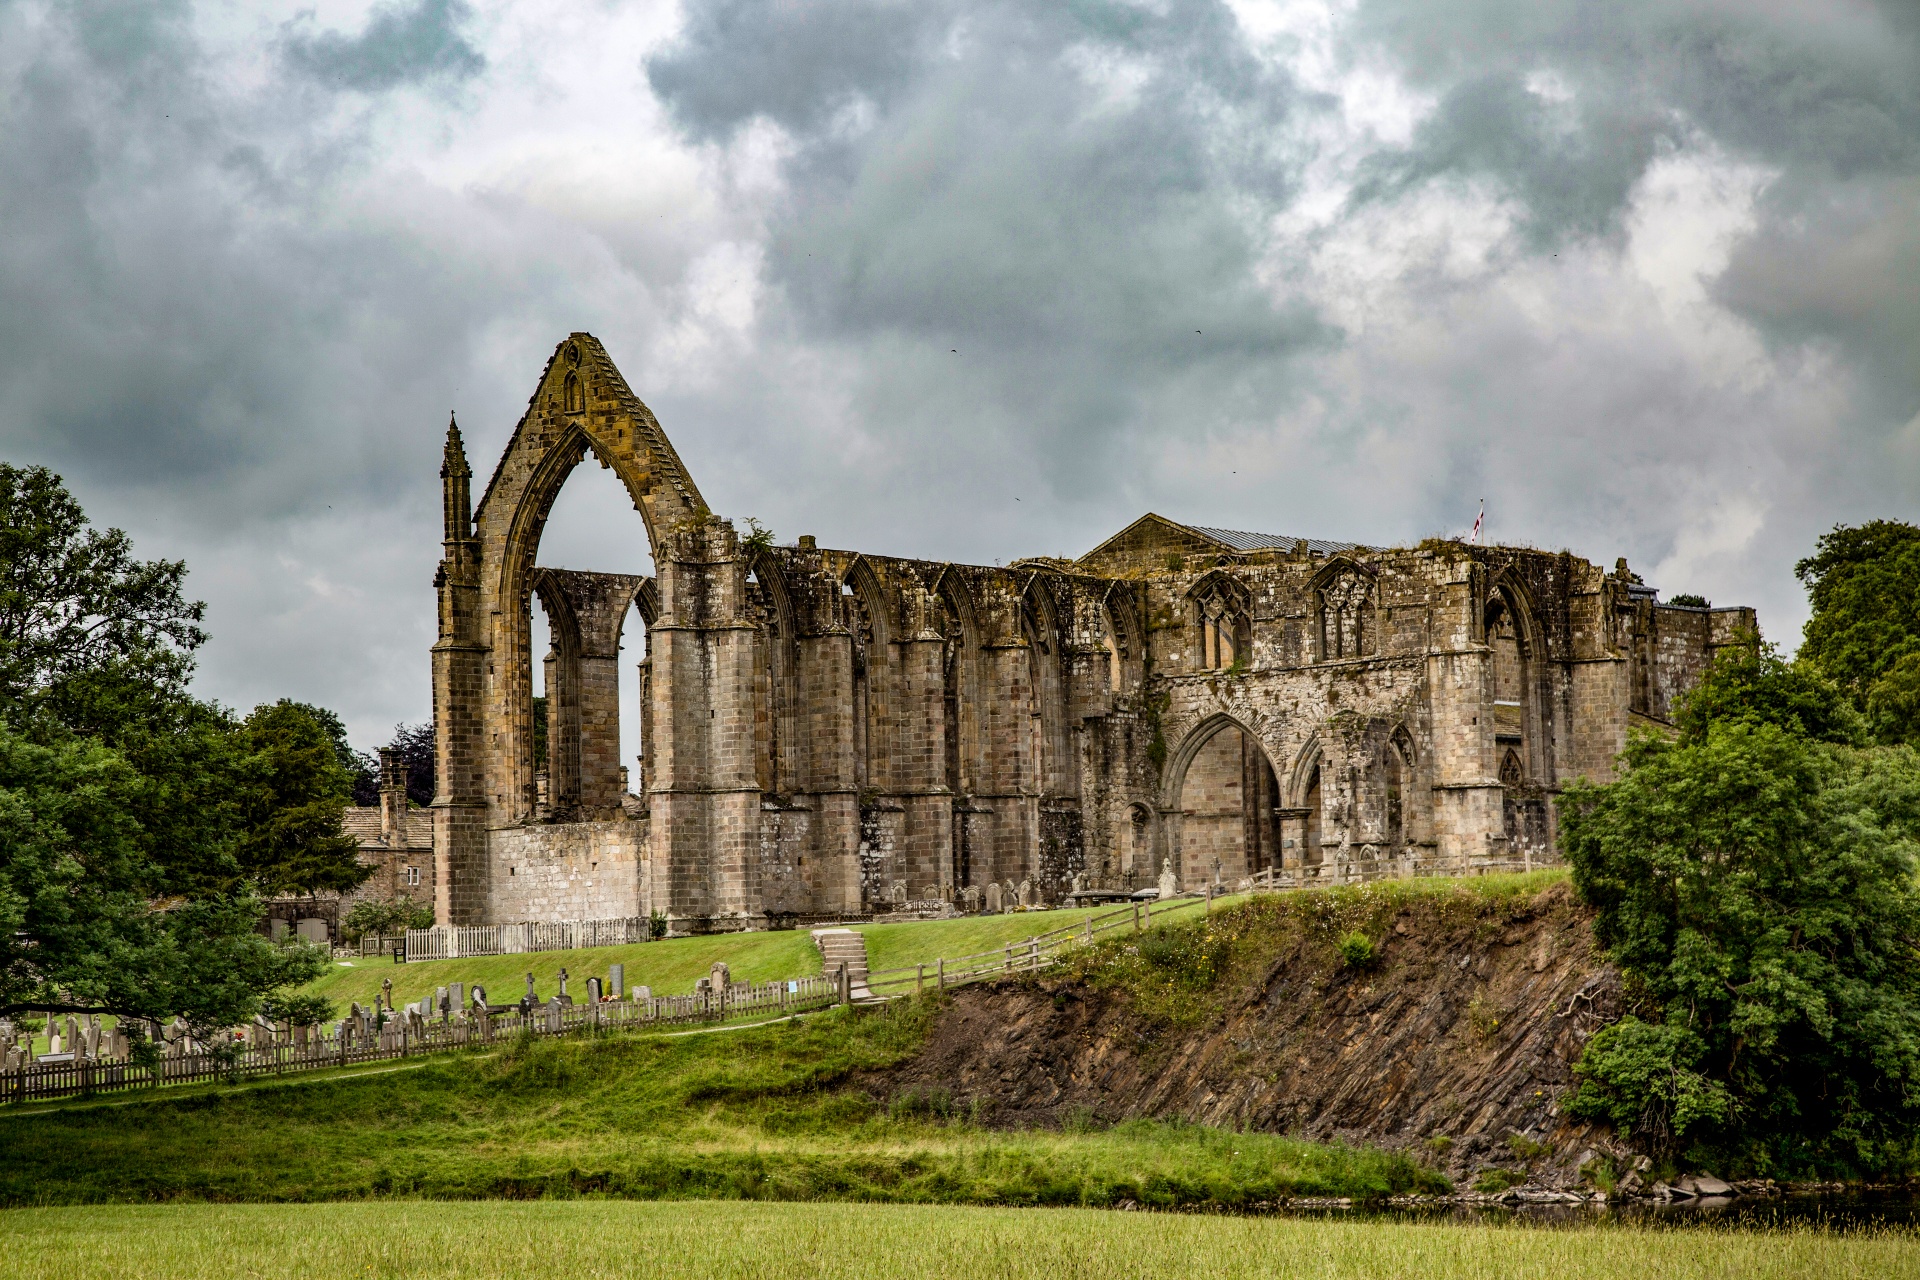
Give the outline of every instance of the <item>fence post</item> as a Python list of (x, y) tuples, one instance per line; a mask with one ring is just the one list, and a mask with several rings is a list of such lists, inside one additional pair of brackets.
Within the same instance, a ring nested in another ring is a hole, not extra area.
[(924, 992), (924, 963), (917, 964), (916, 987), (916, 993)]
[(1030, 937), (1028, 941), (1030, 958), (1028, 967), (1029, 971), (1037, 971), (1040, 966), (1039, 950), (1037, 937)]
[(945, 986), (944, 975), (944, 956), (937, 958), (937, 988), (943, 991)]
[(850, 976), (847, 962), (843, 960), (837, 967), (837, 985), (838, 1003), (845, 1005), (850, 1005)]
[(1011, 944), (1009, 943), (1003, 947), (1003, 972), (1012, 972)]
[(1210, 882), (1206, 887), (1206, 893), (1205, 914), (1210, 916), (1211, 906), (1214, 893), (1214, 887)]
[(1141, 930), (1140, 915), (1140, 903), (1136, 901), (1131, 904), (1131, 919), (1133, 931), (1137, 933)]

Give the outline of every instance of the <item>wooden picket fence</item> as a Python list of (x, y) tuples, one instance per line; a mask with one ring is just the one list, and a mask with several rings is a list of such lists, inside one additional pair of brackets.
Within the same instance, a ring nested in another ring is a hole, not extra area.
[(650, 920), (646, 917), (550, 922), (526, 922), (473, 926), (439, 926), (422, 930), (408, 930), (396, 958), (410, 961), (447, 959), (634, 944), (650, 940)]
[(280, 1032), (273, 1044), (255, 1045), (230, 1055), (200, 1052), (164, 1057), (152, 1067), (107, 1058), (44, 1062), (0, 1072), (0, 1101), (19, 1102), (218, 1080), (235, 1081), (408, 1057), (494, 1043), (523, 1034), (546, 1036), (639, 1029), (667, 1024), (714, 1023), (753, 1015), (803, 1012), (848, 1002), (851, 990), (844, 972), (780, 981), (743, 984), (686, 995), (571, 1005), (550, 1002), (522, 1011), (511, 1005), (455, 1018), (392, 1014), (381, 1028), (346, 1018), (331, 1037)]
[[(0, 1072), (0, 1101), (19, 1102), (219, 1080), (236, 1081), (389, 1060), (495, 1043), (521, 1035), (550, 1036), (648, 1028), (665, 1024), (712, 1023), (758, 1015), (787, 1014), (1000, 978), (1043, 970), (1069, 950), (1119, 931), (1139, 932), (1196, 908), (1210, 909), (1214, 893), (1210, 890), (1167, 900), (1136, 902), (996, 949), (867, 974), (863, 990), (841, 965), (834, 973), (758, 983), (742, 983), (688, 995), (576, 1004), (544, 1003), (522, 1012), (518, 1006), (496, 1006), (458, 1016), (390, 1015), (382, 1028), (345, 1018), (332, 1036), (279, 1032), (271, 1044), (255, 1044), (231, 1054), (191, 1053), (164, 1057), (152, 1067), (109, 1058), (43, 1062)], [(567, 935), (555, 924), (532, 936), (540, 941)], [(558, 944), (552, 947), (614, 944), (589, 941)], [(524, 931), (525, 925), (480, 927)], [(571, 927), (619, 922), (571, 922)]]
[(991, 950), (917, 965), (869, 972), (865, 985), (872, 998), (879, 999), (929, 989), (940, 989), (1039, 971), (1049, 966), (1071, 948), (1086, 945), (1117, 931), (1139, 932), (1195, 907), (1211, 908), (1212, 889), (1165, 900), (1140, 900), (1106, 913), (1084, 917), (1079, 922)]

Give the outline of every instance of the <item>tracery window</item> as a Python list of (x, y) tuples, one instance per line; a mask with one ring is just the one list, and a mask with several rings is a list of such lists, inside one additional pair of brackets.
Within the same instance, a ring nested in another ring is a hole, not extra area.
[(1248, 642), (1248, 627), (1244, 605), (1224, 581), (1217, 581), (1196, 598), (1200, 636), (1200, 664), (1203, 669), (1220, 670), (1232, 667), (1244, 655)]
[(1347, 569), (1326, 583), (1320, 590), (1321, 618), (1321, 655), (1326, 661), (1372, 655), (1378, 648), (1371, 582), (1357, 570)]

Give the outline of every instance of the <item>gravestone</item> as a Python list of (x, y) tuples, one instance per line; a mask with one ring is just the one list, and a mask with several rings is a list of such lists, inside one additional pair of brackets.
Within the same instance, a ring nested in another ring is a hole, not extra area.
[(449, 985), (447, 1006), (450, 1012), (456, 1014), (463, 1013), (467, 1006), (466, 991), (464, 982), (454, 982)]
[(1165, 899), (1174, 897), (1178, 891), (1178, 881), (1172, 866), (1170, 858), (1163, 861), (1158, 883), (1158, 898)]
[(609, 969), (608, 990), (611, 998), (617, 1000), (622, 999), (624, 994), (624, 965), (620, 963), (613, 963)]
[(987, 884), (985, 892), (985, 910), (990, 914), (1000, 914), (1003, 909), (1003, 897), (1000, 885), (996, 882)]
[(632, 999), (636, 1002), (644, 1002), (652, 999), (652, 993), (649, 985), (641, 984), (634, 987), (632, 993)]
[(472, 990), (472, 1004), (476, 1009), (483, 1010), (487, 1008), (487, 994), (483, 985), (475, 984)]
[(436, 990), (432, 1012), (437, 1015), (443, 1016), (450, 1010), (449, 997), (449, 988), (440, 985)]
[(563, 966), (558, 972), (557, 978), (558, 982), (558, 1000), (563, 1003), (572, 1003), (568, 991), (568, 972)]
[(711, 987), (717, 991), (726, 992), (731, 986), (730, 968), (725, 961), (716, 960), (711, 967), (709, 977)]
[(535, 989), (534, 975), (529, 971), (526, 975), (526, 985), (525, 1000), (527, 1004), (537, 1003), (537, 995)]
[(587, 997), (589, 1004), (597, 1006), (602, 998), (601, 980), (597, 977), (590, 977), (587, 981)]
[(1018, 901), (1023, 908), (1030, 908), (1034, 902), (1034, 892), (1031, 880), (1023, 880), (1019, 886), (1018, 895)]

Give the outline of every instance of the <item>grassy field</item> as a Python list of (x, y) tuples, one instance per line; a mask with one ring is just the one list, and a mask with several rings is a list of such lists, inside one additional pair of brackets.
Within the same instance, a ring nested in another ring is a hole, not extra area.
[[(433, 994), (436, 987), (456, 981), (482, 984), (496, 1003), (517, 1000), (525, 989), (525, 973), (534, 972), (537, 993), (544, 998), (557, 990), (556, 974), (563, 966), (570, 974), (569, 992), (579, 999), (589, 976), (605, 978), (610, 964), (623, 963), (628, 985), (649, 985), (656, 994), (686, 994), (717, 960), (726, 960), (735, 979), (757, 981), (798, 977), (820, 972), (820, 956), (806, 929), (687, 937), (625, 946), (398, 964), (383, 958), (336, 963), (332, 972), (307, 989), (331, 998), (341, 1012), (354, 1000), (370, 1005), (384, 978), (392, 980), (394, 997), (401, 1005)], [(906, 966), (990, 949), (1075, 923), (1093, 912), (1064, 910), (856, 927), (868, 937), (870, 967), (877, 969)]]
[(598, 1193), (643, 1198), (847, 1199), (1001, 1204), (1245, 1206), (1287, 1195), (1374, 1195), (1446, 1186), (1406, 1156), (1188, 1126), (1135, 1122), (1100, 1131), (995, 1131), (989, 1115), (958, 1113), (944, 1097), (875, 1098), (858, 1085), (858, 1072), (898, 1062), (917, 1047), (940, 1003), (932, 996), (875, 1010), (835, 1010), (764, 1028), (686, 1036), (626, 1033), (560, 1041), (531, 1039), (491, 1053), (465, 1053), (226, 1088), (204, 1087), (0, 1112), (0, 1205), (139, 1200), (313, 1200), (400, 1196), (520, 1198)]
[(901, 1278), (1098, 1280), (1211, 1277), (1321, 1277), (1332, 1280), (1420, 1277), (1424, 1280), (1619, 1280), (1732, 1280), (1891, 1280), (1920, 1275), (1920, 1250), (1910, 1234), (1528, 1227), (1353, 1222), (1044, 1210), (834, 1204), (626, 1203), (588, 1201), (557, 1204), (465, 1203), (267, 1206), (162, 1206), (0, 1211), (0, 1252), (11, 1275), (58, 1280), (111, 1276), (142, 1280), (213, 1277), (372, 1277), (388, 1280), (478, 1276), (576, 1280), (633, 1275), (728, 1278)]

